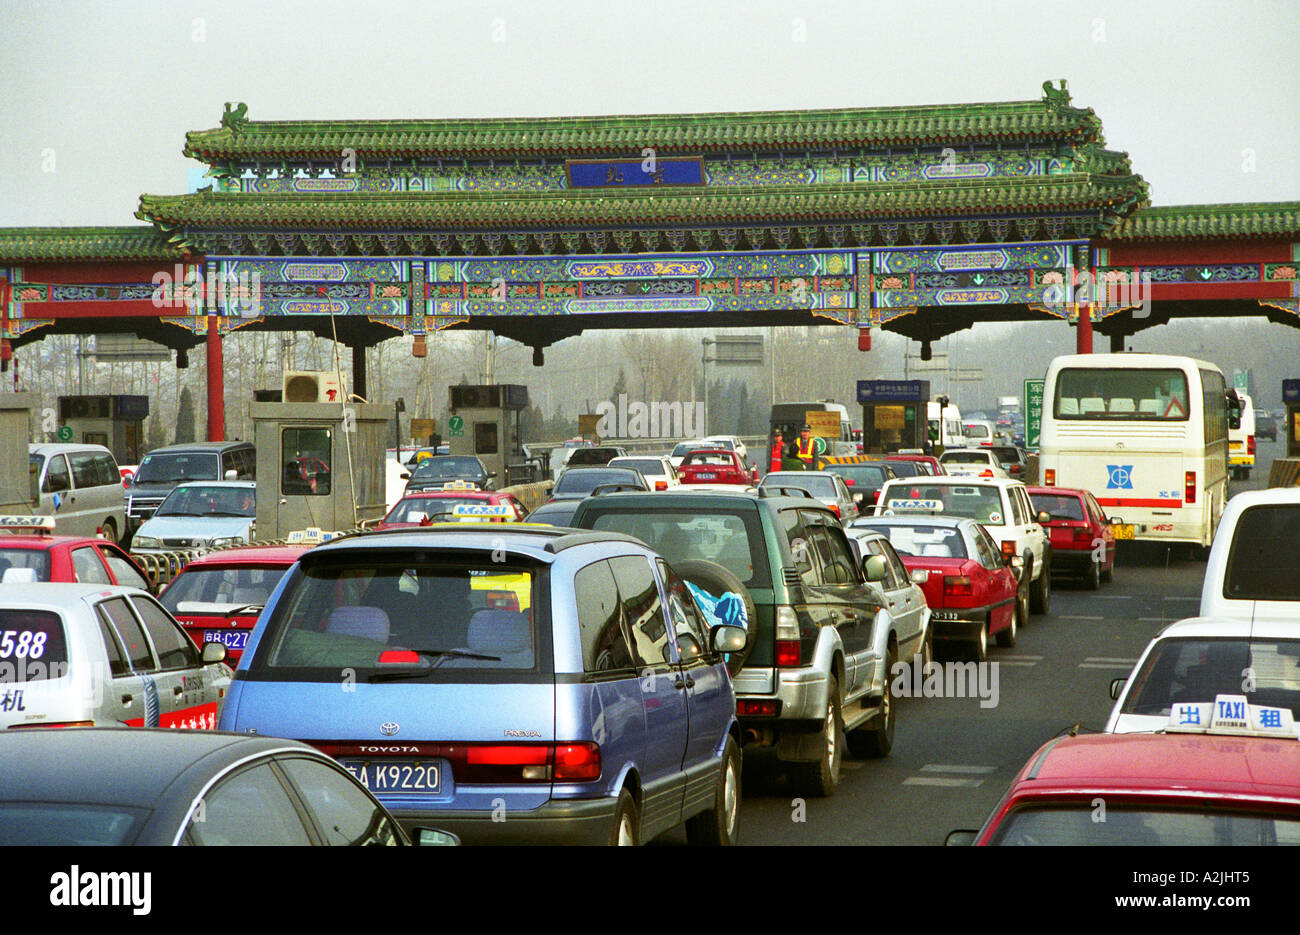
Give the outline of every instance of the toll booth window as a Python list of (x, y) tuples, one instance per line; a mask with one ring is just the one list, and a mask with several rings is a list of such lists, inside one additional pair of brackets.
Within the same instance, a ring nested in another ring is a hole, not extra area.
[(282, 431), (281, 460), (281, 493), (295, 495), (329, 495), (331, 488), (332, 466), (332, 455), (331, 430), (323, 428), (287, 428)]
[(498, 454), (498, 427), (496, 422), (476, 422), (474, 427), (475, 435), (475, 454)]

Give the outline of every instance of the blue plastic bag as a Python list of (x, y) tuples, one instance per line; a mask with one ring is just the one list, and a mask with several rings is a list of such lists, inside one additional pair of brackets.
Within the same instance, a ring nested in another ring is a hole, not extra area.
[(716, 597), (688, 580), (686, 583), (704, 614), (709, 628), (720, 625), (726, 625), (739, 627), (747, 632), (748, 628), (748, 619), (745, 603), (741, 595), (730, 592), (725, 593), (720, 597)]

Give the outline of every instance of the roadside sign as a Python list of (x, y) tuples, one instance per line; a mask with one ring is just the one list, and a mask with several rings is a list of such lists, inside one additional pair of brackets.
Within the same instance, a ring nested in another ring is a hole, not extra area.
[(463, 436), (464, 432), (464, 422), (463, 417), (456, 415), (452, 415), (448, 420), (448, 425), (450, 436), (457, 437)]
[(816, 437), (828, 437), (839, 440), (841, 433), (841, 418), (839, 412), (813, 411), (805, 411), (805, 419), (811, 428), (812, 435)]
[(72, 441), (74, 437), (73, 429), (69, 426), (65, 425), (59, 427), (57, 431), (57, 436), (60, 442), (68, 443)]
[(1037, 449), (1039, 445), (1045, 380), (1041, 379), (1024, 380), (1024, 395), (1026, 410), (1026, 423), (1025, 444), (1026, 448)]

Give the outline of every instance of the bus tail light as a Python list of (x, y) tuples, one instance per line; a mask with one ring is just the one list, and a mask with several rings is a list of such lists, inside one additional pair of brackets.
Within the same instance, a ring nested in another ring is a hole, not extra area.
[(1185, 474), (1185, 483), (1184, 500), (1186, 504), (1195, 504), (1197, 491), (1196, 486), (1196, 471), (1187, 471)]
[(1046, 469), (1045, 471), (1044, 482), (1045, 486), (1056, 486), (1056, 469)]
[(1247, 437), (1247, 453), (1252, 456), (1254, 456), (1256, 452), (1256, 442), (1255, 435), (1252, 434)]

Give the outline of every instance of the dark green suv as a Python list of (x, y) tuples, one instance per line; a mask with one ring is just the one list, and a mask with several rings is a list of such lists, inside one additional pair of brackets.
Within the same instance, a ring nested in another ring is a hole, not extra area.
[[(885, 688), (894, 662), (921, 650), (919, 645), (899, 646), (897, 630), (865, 574), (870, 570), (830, 509), (800, 491), (778, 488), (761, 491), (676, 490), (652, 493), (615, 493), (583, 500), (571, 523), (574, 527), (621, 532), (640, 538), (665, 557), (682, 576), (716, 593), (718, 589), (746, 591), (753, 603), (747, 660), (733, 679), (746, 747), (772, 747), (777, 758), (787, 763), (806, 794), (830, 795), (838, 784), (845, 741), (855, 754), (883, 756), (889, 752), (894, 734), (894, 705)], [(703, 561), (716, 564), (700, 579), (690, 572)]]

